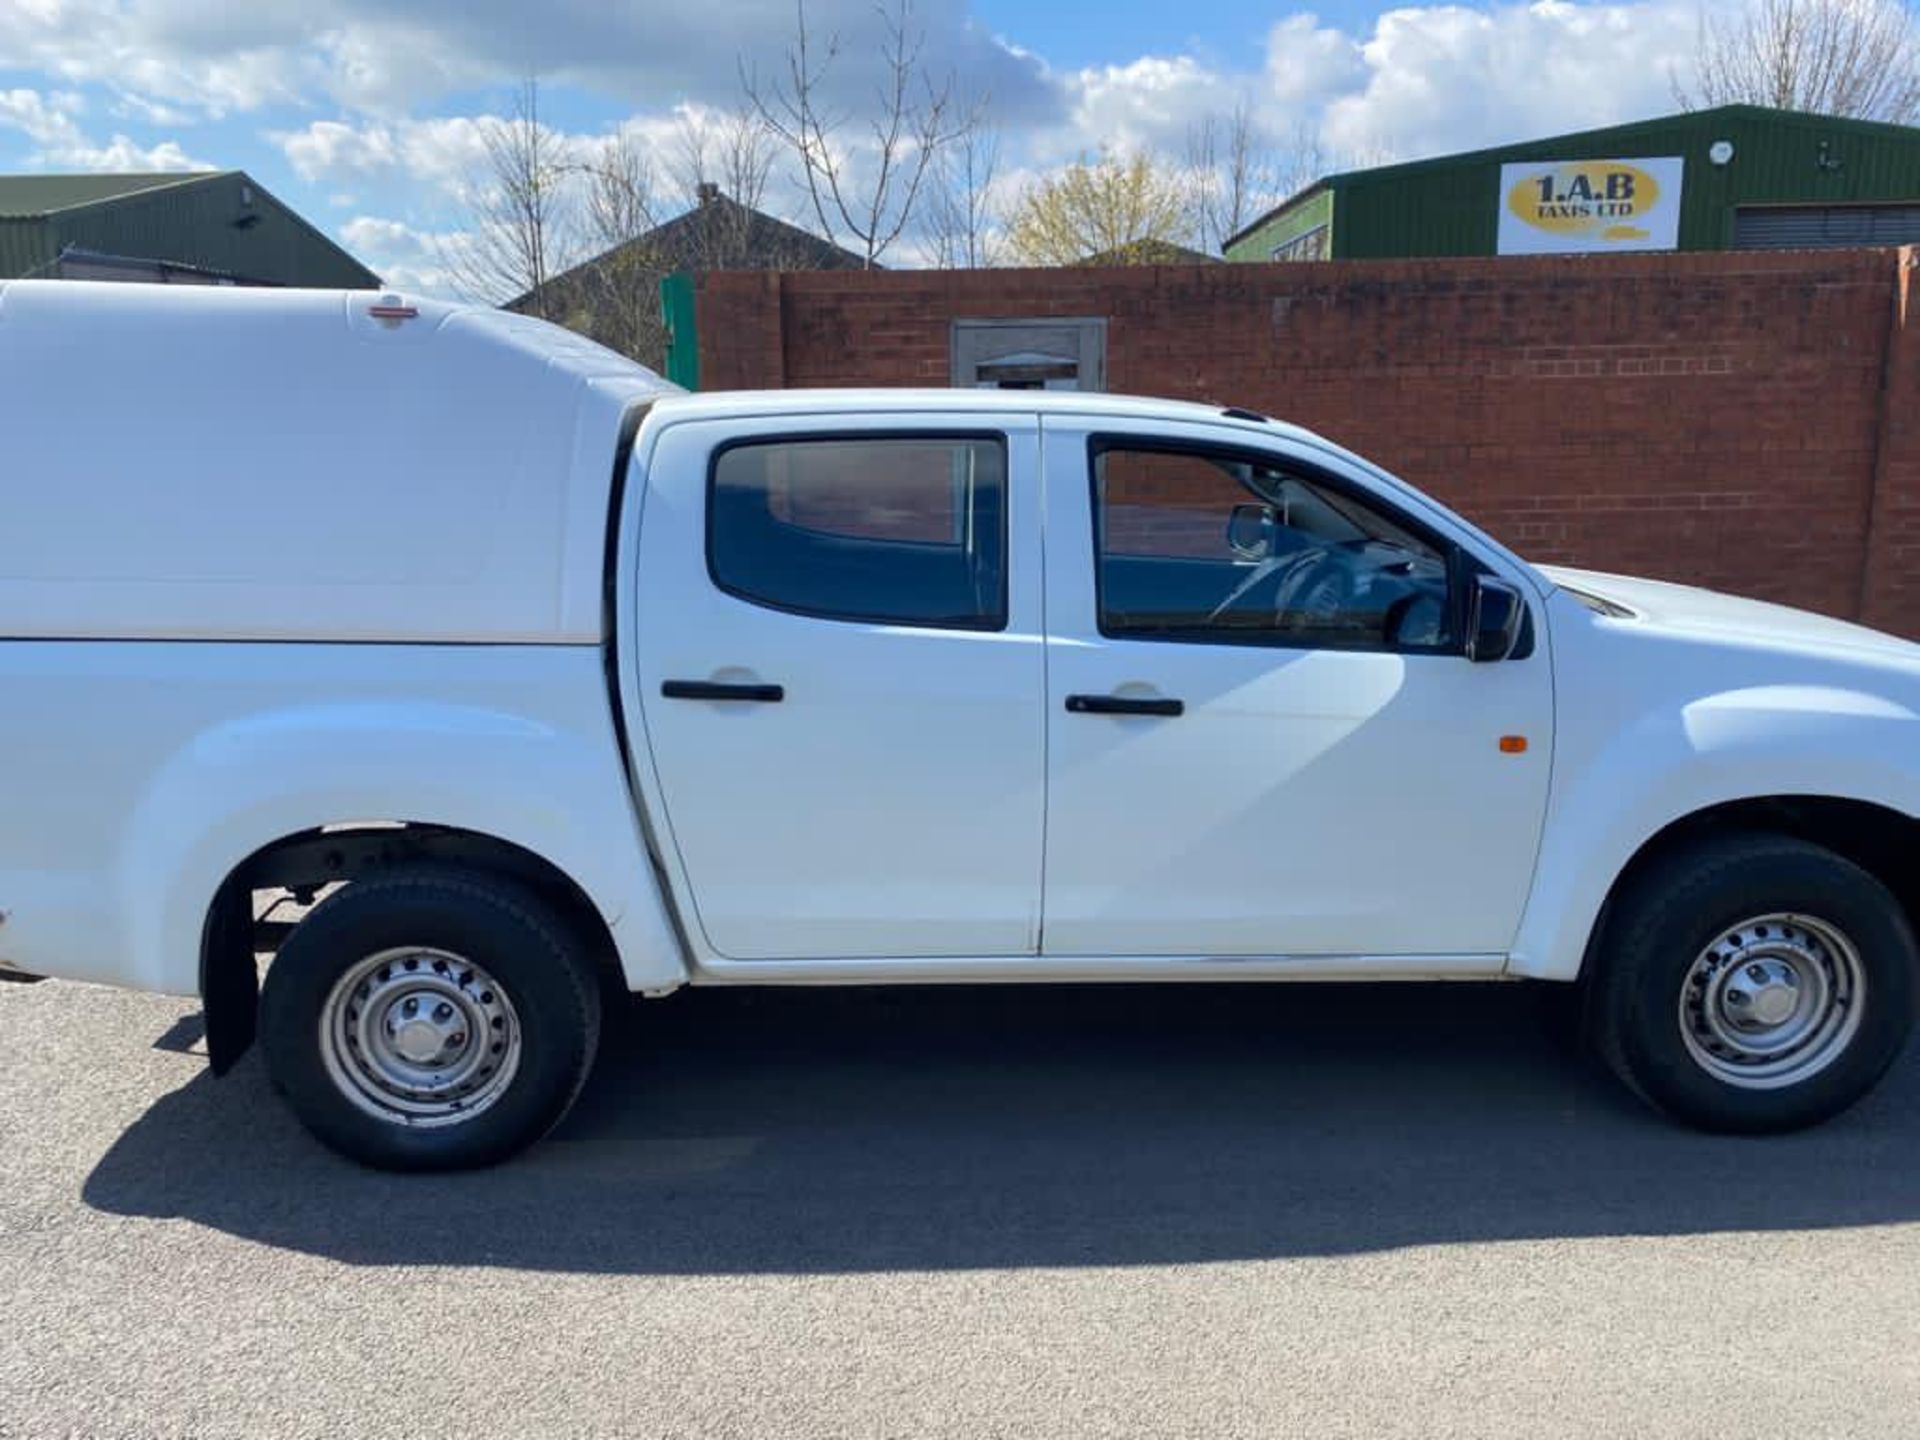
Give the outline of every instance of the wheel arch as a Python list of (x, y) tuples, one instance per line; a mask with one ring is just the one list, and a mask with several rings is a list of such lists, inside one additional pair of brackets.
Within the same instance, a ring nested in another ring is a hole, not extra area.
[(1836, 795), (1786, 793), (1740, 797), (1710, 804), (1676, 816), (1647, 836), (1618, 868), (1578, 942), (1574, 968), (1557, 974), (1514, 967), (1514, 971), (1546, 978), (1573, 979), (1586, 974), (1604, 942), (1608, 920), (1618, 897), (1641, 877), (1681, 851), (1718, 835), (1765, 833), (1791, 836), (1837, 853), (1877, 878), (1898, 900), (1910, 927), (1920, 934), (1920, 868), (1911, 860), (1920, 844), (1920, 818), (1875, 801)]
[(227, 1072), (246, 1052), (255, 1038), (259, 995), (257, 954), (273, 950), (297, 923), (253, 914), (255, 892), (281, 890), (309, 903), (319, 893), (396, 866), (432, 862), (513, 881), (540, 896), (570, 926), (594, 958), (604, 988), (610, 993), (637, 988), (670, 988), (678, 977), (636, 976), (622, 947), (618, 915), (610, 916), (579, 881), (561, 865), (529, 846), (485, 831), (431, 821), (362, 821), (304, 828), (266, 841), (232, 866), (214, 890), (202, 925), (198, 969), (210, 1064), (217, 1075)]

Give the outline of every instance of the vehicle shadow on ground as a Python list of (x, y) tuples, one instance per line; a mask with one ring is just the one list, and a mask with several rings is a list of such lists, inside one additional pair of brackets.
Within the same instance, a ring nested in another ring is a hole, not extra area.
[(357, 1169), (309, 1141), (271, 1094), (256, 1058), (223, 1082), (204, 1075), (156, 1103), (102, 1158), (83, 1189), (89, 1204), (117, 1215), (176, 1216), (265, 1243), (352, 1263), (495, 1265), (575, 1272), (716, 1273), (1143, 1264), (1331, 1254), (1464, 1241), (1848, 1226), (1920, 1218), (1920, 1064), (1906, 1060), (1862, 1107), (1815, 1132), (1760, 1140), (1704, 1136), (1670, 1127), (1553, 1040), (1531, 987), (1385, 985), (691, 992), (612, 1015), (600, 1065), (574, 1114), (544, 1145), (498, 1170), (455, 1176), (386, 1176)]

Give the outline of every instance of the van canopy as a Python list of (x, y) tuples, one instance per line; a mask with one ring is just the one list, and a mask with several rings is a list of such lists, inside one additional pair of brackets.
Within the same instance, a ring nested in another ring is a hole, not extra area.
[(5, 406), (4, 547), (0, 547), (0, 637), (298, 639), (593, 643), (600, 638), (604, 549), (615, 454), (628, 411), (676, 388), (643, 367), (553, 325), (487, 308), (374, 293), (14, 280), (0, 285), (0, 406)]

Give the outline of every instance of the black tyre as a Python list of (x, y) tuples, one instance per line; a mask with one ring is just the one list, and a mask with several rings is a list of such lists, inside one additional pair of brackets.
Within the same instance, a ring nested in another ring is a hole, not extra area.
[(259, 1025), (269, 1073), (307, 1129), (341, 1154), (376, 1168), (415, 1171), (476, 1167), (501, 1161), (544, 1136), (568, 1110), (586, 1080), (598, 1042), (601, 1006), (594, 964), (570, 928), (535, 895), (510, 881), (453, 869), (418, 866), (358, 881), (325, 900), (287, 938), (267, 971)]
[(1602, 1056), (1630, 1087), (1663, 1113), (1706, 1130), (1749, 1133), (1788, 1131), (1817, 1123), (1846, 1109), (1871, 1089), (1898, 1054), (1912, 1028), (1916, 981), (1916, 944), (1900, 904), (1876, 878), (1833, 852), (1787, 836), (1744, 834), (1719, 837), (1675, 853), (1633, 879), (1616, 902), (1597, 953), (1589, 1000), (1589, 1022)]

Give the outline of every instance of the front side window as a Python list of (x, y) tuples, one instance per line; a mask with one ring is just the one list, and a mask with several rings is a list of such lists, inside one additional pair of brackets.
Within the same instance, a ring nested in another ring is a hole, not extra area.
[(733, 445), (715, 455), (709, 487), (709, 562), (714, 581), (724, 590), (760, 605), (833, 619), (968, 629), (1000, 629), (1006, 624), (1005, 447), (997, 438), (912, 436), (789, 439)]
[(1439, 651), (1455, 645), (1447, 558), (1441, 548), (1373, 505), (1272, 461), (1234, 452), (1153, 447), (1096, 442), (1092, 458), (1101, 632), (1107, 635), (1227, 643), (1262, 643), (1333, 648)]

